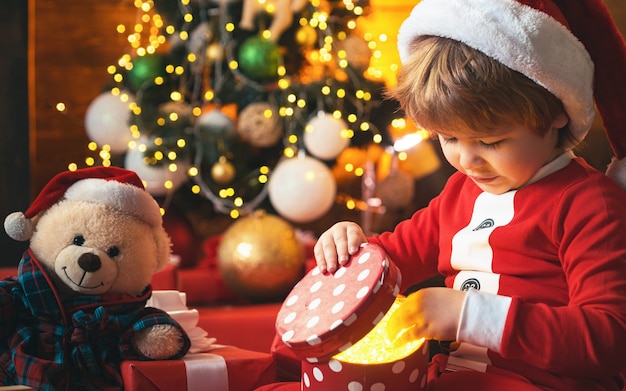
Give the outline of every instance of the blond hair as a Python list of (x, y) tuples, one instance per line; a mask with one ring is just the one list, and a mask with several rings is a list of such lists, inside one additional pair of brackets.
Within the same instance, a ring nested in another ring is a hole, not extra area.
[[(389, 96), (398, 100), (408, 117), (427, 130), (434, 134), (450, 129), (459, 130), (475, 135), (484, 135), (497, 128), (506, 125), (522, 125), (540, 134), (545, 133), (558, 115), (564, 112), (562, 102), (544, 88), (520, 73), (512, 70), (494, 59), (460, 42), (447, 38), (428, 36), (419, 38), (412, 43), (410, 57), (399, 72), (397, 86), (389, 92)], [(561, 143), (565, 138), (572, 139), (566, 126), (562, 131)]]

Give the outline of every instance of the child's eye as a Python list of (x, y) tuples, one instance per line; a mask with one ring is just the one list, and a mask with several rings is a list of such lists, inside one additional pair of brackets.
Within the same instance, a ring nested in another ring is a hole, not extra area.
[(500, 141), (490, 142), (486, 142), (480, 141), (481, 145), (482, 145), (489, 148), (496, 148), (501, 145), (504, 140), (498, 140)]
[(446, 144), (453, 143), (457, 141), (457, 138), (451, 137), (452, 138), (448, 138), (441, 136), (440, 138), (444, 144)]

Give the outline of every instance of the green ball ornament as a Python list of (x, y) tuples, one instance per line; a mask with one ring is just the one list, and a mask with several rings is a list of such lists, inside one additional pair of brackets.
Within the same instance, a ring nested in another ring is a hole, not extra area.
[(140, 88), (144, 83), (153, 81), (157, 77), (165, 75), (165, 61), (159, 54), (150, 54), (140, 57), (138, 57), (132, 61), (133, 65), (132, 69), (128, 72), (128, 80), (131, 86), (136, 89)]
[(239, 65), (242, 72), (249, 77), (256, 79), (263, 79), (276, 78), (279, 66), (282, 61), (279, 46), (274, 42), (258, 36), (254, 36), (245, 40), (241, 46), (239, 52)]

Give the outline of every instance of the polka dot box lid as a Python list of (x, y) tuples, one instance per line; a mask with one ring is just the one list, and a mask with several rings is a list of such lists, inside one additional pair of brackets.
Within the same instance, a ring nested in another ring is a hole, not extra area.
[(276, 329), (282, 340), (297, 357), (312, 363), (326, 361), (336, 354), (345, 350), (367, 334), (383, 317), (394, 301), (400, 290), (401, 273), (379, 246), (365, 243), (345, 267), (341, 267), (333, 274), (322, 274), (317, 267), (313, 269), (299, 281), (286, 298), (277, 316)]

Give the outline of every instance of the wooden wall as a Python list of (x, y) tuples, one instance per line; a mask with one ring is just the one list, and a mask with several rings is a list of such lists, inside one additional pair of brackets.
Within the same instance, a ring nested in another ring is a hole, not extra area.
[[(87, 138), (84, 126), (84, 116), (88, 106), (110, 80), (106, 70), (107, 66), (116, 62), (126, 49), (124, 37), (116, 32), (116, 25), (121, 24), (130, 25), (135, 19), (135, 9), (131, 0), (29, 0), (29, 90), (31, 179), (32, 195), (36, 194), (54, 174), (67, 169), (70, 162), (82, 162), (87, 155)], [(64, 102), (68, 110), (60, 113), (56, 108), (58, 102)]]

